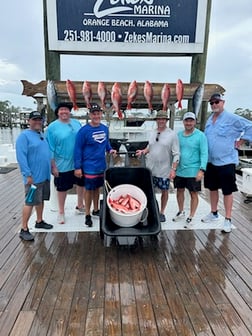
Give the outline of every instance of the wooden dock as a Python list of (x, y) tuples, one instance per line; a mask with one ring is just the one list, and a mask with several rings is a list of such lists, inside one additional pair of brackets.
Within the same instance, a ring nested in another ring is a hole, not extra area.
[(245, 204), (243, 196), (238, 191), (235, 195), (233, 223), (237, 228), (230, 234), (223, 235), (218, 230), (176, 231), (161, 231), (156, 242), (145, 238), (142, 244), (136, 248), (117, 246), (104, 247), (103, 243), (98, 232), (64, 233), (37, 233), (33, 243), (21, 241), (18, 235), (21, 221), (21, 211), (24, 198), (21, 176), (17, 168), (7, 174), (0, 174), (0, 202), (1, 216), (0, 233), (0, 336), (44, 336), (48, 335), (99, 336), (185, 336), (189, 335), (242, 336), (252, 335), (252, 225), (252, 204)]

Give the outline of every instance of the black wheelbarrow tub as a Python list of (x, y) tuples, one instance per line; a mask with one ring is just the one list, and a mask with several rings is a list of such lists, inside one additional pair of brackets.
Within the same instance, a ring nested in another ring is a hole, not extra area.
[(147, 202), (148, 216), (144, 223), (139, 223), (132, 227), (121, 227), (117, 225), (111, 220), (110, 211), (107, 205), (106, 198), (107, 200), (107, 192), (105, 186), (103, 189), (103, 197), (101, 219), (101, 231), (106, 235), (115, 237), (120, 236), (124, 237), (137, 236), (152, 236), (156, 235), (160, 232), (161, 228), (158, 205), (154, 191), (151, 172), (148, 168), (140, 167), (115, 167), (109, 168), (105, 171), (105, 179), (113, 189), (116, 185), (125, 184), (132, 184), (142, 189), (147, 197)]

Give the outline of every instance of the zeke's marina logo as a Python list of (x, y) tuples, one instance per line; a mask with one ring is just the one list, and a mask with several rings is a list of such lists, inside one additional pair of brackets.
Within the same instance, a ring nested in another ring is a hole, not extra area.
[(129, 15), (159, 15), (170, 16), (170, 7), (166, 5), (167, 6), (159, 5), (154, 5), (154, 0), (109, 0), (111, 7), (106, 9), (101, 9), (102, 5), (107, 0), (97, 0), (94, 6), (94, 15), (98, 18), (102, 18), (102, 17), (120, 13), (121, 12), (129, 11), (133, 12)]

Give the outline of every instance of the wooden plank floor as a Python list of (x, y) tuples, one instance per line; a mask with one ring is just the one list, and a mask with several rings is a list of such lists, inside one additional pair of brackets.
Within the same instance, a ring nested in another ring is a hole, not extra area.
[(0, 236), (0, 336), (84, 335), (89, 336), (140, 336), (187, 335), (246, 336), (252, 334), (252, 242), (252, 204), (245, 204), (243, 196), (238, 191), (235, 195), (233, 222), (237, 229), (230, 234), (223, 235), (218, 230), (178, 231), (161, 231), (156, 242), (145, 238), (136, 249), (113, 245), (105, 248), (98, 233), (37, 233), (33, 243), (21, 241), (18, 235), (21, 219), (21, 211), (24, 197), (21, 177), (17, 169), (9, 173), (0, 175), (0, 205), (1, 213)]

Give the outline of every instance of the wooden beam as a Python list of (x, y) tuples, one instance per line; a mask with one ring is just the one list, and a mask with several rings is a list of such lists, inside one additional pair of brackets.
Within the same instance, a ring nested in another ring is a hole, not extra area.
[[(38, 83), (34, 84), (30, 82), (25, 80), (21, 80), (23, 86), (23, 90), (22, 95), (30, 96), (35, 98), (36, 93), (41, 93), (46, 95), (47, 81), (43, 80)], [(152, 100), (153, 104), (153, 108), (157, 110), (162, 108), (161, 93), (164, 83), (152, 83), (154, 95)], [(69, 99), (66, 88), (66, 81), (54, 81), (55, 86), (60, 103), (61, 102), (69, 101)], [(209, 98), (213, 93), (218, 92), (223, 94), (226, 91), (223, 87), (217, 84), (205, 84), (205, 87), (203, 101), (208, 101)], [(138, 95), (135, 103), (132, 108), (147, 108), (147, 104), (143, 94), (144, 82), (138, 82)], [(77, 104), (80, 107), (86, 107), (84, 99), (82, 93), (82, 89), (83, 81), (73, 81), (76, 88)], [(193, 95), (199, 84), (197, 83), (184, 83), (184, 100), (192, 99)], [(123, 98), (122, 105), (122, 109), (124, 109), (127, 103), (127, 93), (130, 82), (121, 82), (121, 87)], [(90, 82), (92, 91), (92, 101), (99, 103), (99, 99), (97, 91), (98, 82)], [(177, 102), (176, 93), (176, 83), (169, 84), (171, 90), (170, 103), (173, 104)], [(114, 83), (112, 82), (105, 82), (106, 87), (108, 91), (107, 102), (111, 104), (111, 100), (110, 96), (112, 87)]]

